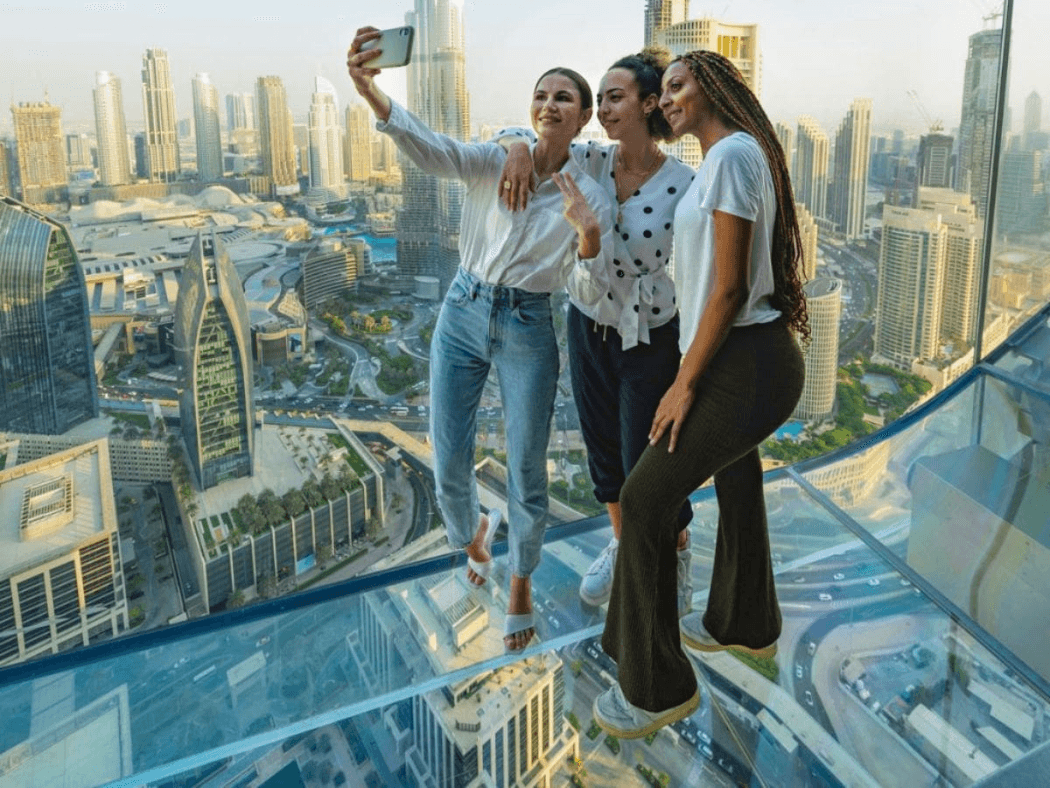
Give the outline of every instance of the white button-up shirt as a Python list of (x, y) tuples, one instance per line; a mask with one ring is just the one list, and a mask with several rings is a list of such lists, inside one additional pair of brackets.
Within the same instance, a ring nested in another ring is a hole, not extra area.
[(611, 264), (613, 244), (613, 208), (605, 191), (569, 157), (561, 172), (571, 175), (598, 219), (601, 233), (601, 251), (595, 258), (582, 259), (577, 255), (578, 235), (565, 218), (562, 194), (551, 178), (541, 183), (525, 211), (511, 212), (498, 199), (498, 182), (507, 153), (496, 143), (464, 143), (435, 132), (394, 101), (388, 121), (377, 123), (376, 129), (389, 135), (401, 151), (428, 175), (463, 180), (466, 190), (461, 216), (460, 245), (461, 267), (488, 284), (519, 288), (531, 292), (552, 292), (566, 286), (572, 300), (591, 305), (607, 297), (608, 280), (606, 271)]

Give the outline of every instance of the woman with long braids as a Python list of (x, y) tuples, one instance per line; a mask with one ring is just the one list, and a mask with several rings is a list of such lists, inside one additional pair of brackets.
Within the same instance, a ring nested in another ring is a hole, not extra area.
[[(676, 136), (690, 133), (699, 139), (705, 160), (674, 214), (675, 279), (681, 322), (682, 365), (655, 412), (648, 446), (627, 480), (621, 493), (622, 535), (602, 644), (606, 653), (618, 663), (618, 683), (594, 700), (594, 717), (602, 728), (620, 737), (640, 737), (691, 714), (699, 704), (697, 681), (681, 643), (701, 651), (736, 650), (761, 658), (774, 656), (782, 625), (773, 579), (758, 445), (790, 416), (802, 392), (804, 365), (794, 334), (808, 336), (806, 308), (799, 275), (801, 245), (785, 157), (764, 110), (731, 61), (711, 51), (694, 51), (675, 60), (664, 73), (660, 107)], [(676, 567), (677, 515), (683, 499), (713, 475), (720, 512), (712, 578), (706, 608), (679, 619), (676, 613)]]

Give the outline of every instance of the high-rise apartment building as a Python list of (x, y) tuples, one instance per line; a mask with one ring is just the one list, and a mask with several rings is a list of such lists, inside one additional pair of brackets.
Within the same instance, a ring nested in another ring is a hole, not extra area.
[(802, 348), (805, 362), (805, 381), (802, 394), (793, 414), (795, 418), (806, 420), (821, 420), (829, 418), (833, 414), (836, 391), (838, 364), (839, 330), (841, 314), (841, 280), (829, 277), (823, 277), (807, 282), (803, 287), (807, 302), (810, 332), (810, 342)]
[(197, 236), (183, 270), (175, 313), (175, 352), (181, 369), (183, 392), (179, 402), (184, 441), (201, 489), (207, 489), (227, 479), (252, 475), (253, 470), (254, 418), (252, 393), (253, 379), (250, 330), (246, 303), (239, 277), (221, 241)]
[(315, 80), (315, 89), (310, 106), (308, 127), (309, 137), (309, 175), (311, 188), (333, 189), (340, 192), (344, 191), (343, 132), (339, 119), (337, 94), (331, 82), (319, 76)]
[[(462, 141), (470, 140), (469, 99), (466, 88), (463, 24), (463, 0), (415, 0), (414, 10), (406, 15), (406, 22), (416, 28), (413, 58), (407, 69), (408, 108), (433, 130)], [(463, 194), (463, 184), (454, 180), (440, 180), (425, 174), (406, 160), (403, 164), (403, 206), (397, 220), (398, 265), (405, 274), (438, 276), (443, 287), (447, 287), (459, 263), (459, 227)]]
[(121, 84), (119, 78), (109, 72), (101, 71), (96, 73), (95, 87), (93, 92), (98, 156), (99, 182), (104, 186), (115, 186), (129, 183), (131, 179), (131, 167)]
[(98, 415), (98, 401), (85, 280), (67, 229), (54, 220), (10, 198), (0, 199), (0, 338), (0, 428), (15, 432), (57, 435)]
[(256, 129), (255, 95), (251, 93), (244, 93), (240, 94), (227, 94), (225, 100), (227, 115), (227, 128), (230, 132), (237, 129)]
[(198, 73), (192, 82), (194, 118), (196, 142), (198, 179), (202, 182), (213, 182), (223, 177), (222, 141), (220, 134), (218, 92), (207, 73)]
[(997, 196), (996, 227), (999, 234), (1040, 233), (1045, 231), (1047, 216), (1047, 205), (1043, 165), (1045, 158), (1042, 150), (1015, 150), (1002, 155)]
[(344, 162), (346, 178), (351, 181), (366, 182), (370, 179), (372, 172), (372, 136), (371, 114), (366, 106), (359, 104), (352, 104), (347, 107), (345, 114), (346, 133)]
[(1002, 29), (982, 30), (970, 36), (968, 55), (965, 67), (960, 126), (956, 189), (968, 193), (975, 199), (980, 217), (987, 217), (987, 201), (991, 160), (992, 142), (994, 137), (999, 65), (1002, 40)]
[(11, 182), (12, 171), (13, 171), (11, 150), (7, 142), (7, 140), (0, 138), (0, 197), (9, 196), (12, 192), (13, 188)]
[(936, 212), (888, 206), (884, 208), (877, 289), (873, 360), (888, 363), (909, 372), (915, 359), (933, 359), (938, 356), (943, 298), (948, 228)]
[(88, 167), (92, 167), (92, 145), (90, 137), (85, 133), (74, 133), (65, 135), (66, 164), (70, 171)]
[(786, 166), (789, 173), (792, 172), (793, 163), (794, 141), (794, 131), (784, 123), (778, 122), (775, 125), (775, 131), (779, 142), (783, 150)]
[(354, 287), (358, 277), (364, 273), (369, 264), (371, 249), (361, 238), (351, 238), (345, 241), (326, 237), (306, 254), (301, 263), (302, 273), (303, 300), (307, 309), (313, 309), (325, 301), (338, 296)]
[(818, 250), (819, 229), (813, 216), (803, 204), (795, 202), (795, 206), (802, 247), (802, 256), (801, 265), (803, 283), (816, 277), (817, 256)]
[(834, 178), (830, 184), (829, 217), (846, 240), (853, 240), (864, 236), (865, 200), (869, 169), (870, 132), (872, 105), (871, 99), (855, 99), (836, 133)]
[(1023, 133), (1028, 134), (1041, 131), (1042, 111), (1042, 100), (1040, 96), (1037, 92), (1033, 91), (1026, 97), (1023, 121)]
[(983, 223), (978, 219), (973, 202), (969, 195), (948, 189), (920, 188), (916, 205), (917, 209), (936, 215), (946, 228), (943, 295), (939, 331), (941, 342), (953, 341), (965, 346), (972, 345), (976, 339), (979, 278), (980, 274), (979, 266), (983, 237)]
[(918, 187), (951, 188), (954, 181), (953, 137), (936, 132), (932, 132), (921, 136), (918, 150), (917, 173), (916, 181)]
[(64, 198), (68, 183), (64, 140), (61, 128), (61, 109), (46, 102), (23, 103), (11, 107), (14, 124), (18, 172), (23, 198), (28, 203), (54, 202)]
[[(665, 47), (675, 56), (699, 49), (715, 51), (727, 57), (739, 70), (749, 88), (759, 97), (761, 93), (761, 62), (758, 38), (758, 25), (729, 23), (711, 18), (688, 19), (688, 3), (681, 0), (652, 0), (647, 7), (645, 38), (647, 42)], [(692, 167), (698, 168), (702, 160), (702, 152), (698, 139), (689, 135), (668, 146), (667, 150)]]
[(292, 116), (287, 104), (287, 98), (282, 80), (276, 76), (266, 76), (257, 78), (256, 89), (256, 104), (260, 146), (264, 175), (270, 178), (272, 193), (278, 196), (298, 193), (299, 189), (296, 171), (295, 151)]
[(0, 448), (8, 460), (0, 476), (0, 665), (6, 665), (112, 638), (128, 628), (128, 607), (125, 592), (110, 463), (108, 440), (97, 440), (27, 462), (17, 463), (17, 446)]
[(816, 220), (827, 216), (827, 200), (829, 153), (829, 138), (813, 117), (804, 115), (799, 117), (796, 153), (792, 178), (796, 200), (804, 204)]
[(177, 119), (174, 89), (171, 78), (169, 61), (166, 51), (161, 49), (147, 49), (143, 57), (142, 78), (146, 153), (149, 181), (154, 182), (173, 182), (178, 176), (181, 166), (176, 125)]

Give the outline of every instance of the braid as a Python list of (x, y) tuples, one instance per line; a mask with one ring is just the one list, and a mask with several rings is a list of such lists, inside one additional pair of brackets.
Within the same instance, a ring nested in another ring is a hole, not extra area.
[(686, 64), (706, 95), (720, 115), (752, 136), (763, 150), (769, 166), (776, 197), (776, 212), (771, 250), (774, 290), (770, 300), (771, 305), (785, 315), (789, 324), (805, 342), (810, 336), (807, 308), (799, 273), (802, 247), (791, 183), (783, 150), (772, 125), (754, 93), (747, 85), (738, 69), (725, 57), (712, 51), (696, 50), (677, 58)]

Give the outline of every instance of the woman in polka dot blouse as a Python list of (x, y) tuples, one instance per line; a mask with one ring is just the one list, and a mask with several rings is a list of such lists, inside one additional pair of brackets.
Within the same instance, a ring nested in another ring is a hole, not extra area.
[[(621, 523), (619, 495), (627, 475), (647, 445), (649, 430), (658, 402), (673, 381), (679, 365), (679, 321), (670, 267), (673, 236), (672, 222), (677, 203), (689, 186), (695, 171), (661, 150), (657, 143), (671, 138), (671, 130), (657, 107), (662, 74), (669, 59), (666, 50), (650, 49), (619, 59), (603, 77), (597, 94), (598, 118), (613, 144), (574, 144), (571, 152), (583, 170), (605, 188), (616, 204), (613, 262), (607, 269), (607, 296), (592, 306), (572, 301), (567, 319), (570, 372), (596, 498), (607, 506), (614, 535), (583, 577), (579, 592), (584, 601), (597, 607), (609, 599), (618, 550)], [(532, 164), (526, 141), (530, 132), (514, 129), (503, 132), (495, 139), (509, 151), (499, 192), (509, 208), (522, 209), (528, 199)], [(686, 501), (679, 514), (678, 602), (680, 615), (690, 610), (692, 593), (687, 529), (692, 509)]]

